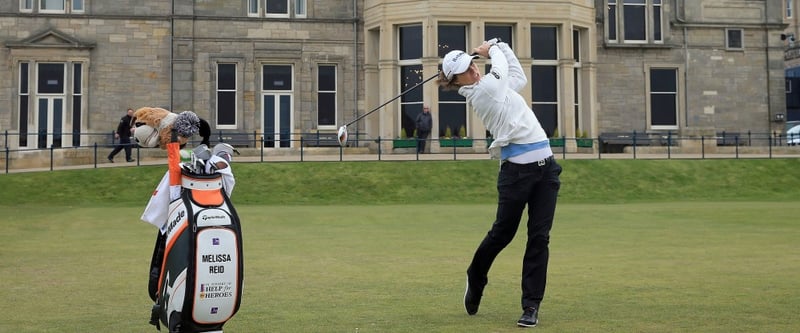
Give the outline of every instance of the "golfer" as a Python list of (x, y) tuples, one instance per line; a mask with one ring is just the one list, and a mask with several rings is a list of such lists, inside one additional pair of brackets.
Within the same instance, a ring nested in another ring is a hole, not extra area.
[(501, 163), (497, 182), (498, 204), (495, 221), (476, 251), (467, 272), (467, 286), (464, 297), (465, 310), (470, 316), (477, 313), (484, 289), (488, 282), (487, 275), (496, 256), (511, 242), (518, 228), (524, 209), (528, 206), (527, 243), (523, 259), (521, 284), (522, 290), (521, 305), (524, 313), (516, 324), (525, 327), (534, 327), (538, 322), (538, 313), (545, 290), (549, 251), (549, 234), (552, 226), (560, 182), (559, 176), (562, 169), (554, 160), (547, 135), (528, 104), (518, 92), (528, 83), (517, 57), (506, 43), (491, 40), (473, 49), (473, 53), (493, 60), (490, 73), (483, 76), (472, 60), (477, 57), (461, 51), (452, 51), (445, 55), (437, 82), (444, 89), (458, 91), (472, 107), (474, 111), (495, 138), (489, 149), (492, 158), (500, 159)]

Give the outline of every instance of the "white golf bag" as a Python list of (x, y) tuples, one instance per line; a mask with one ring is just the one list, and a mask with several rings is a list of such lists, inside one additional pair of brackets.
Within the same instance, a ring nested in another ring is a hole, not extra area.
[(150, 321), (159, 331), (161, 322), (171, 333), (186, 332), (222, 332), (223, 325), (238, 311), (242, 291), (243, 273), (242, 241), (239, 217), (223, 187), (222, 177), (219, 173), (205, 174), (196, 174), (183, 169), (181, 173), (181, 193), (179, 198), (170, 202), (168, 219), (158, 234), (152, 258), (149, 281), (149, 293), (154, 302)]

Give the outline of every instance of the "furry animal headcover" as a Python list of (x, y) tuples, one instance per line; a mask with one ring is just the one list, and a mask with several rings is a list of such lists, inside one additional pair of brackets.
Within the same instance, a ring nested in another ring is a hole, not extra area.
[(210, 134), (210, 127), (206, 121), (200, 119), (193, 111), (184, 111), (178, 114), (174, 113), (162, 108), (154, 107), (142, 107), (135, 111), (133, 118), (133, 122), (135, 126), (134, 135), (138, 144), (143, 147), (154, 147), (158, 146), (162, 149), (166, 149), (167, 143), (171, 142), (173, 133), (177, 134), (177, 139), (180, 145), (185, 145), (191, 137), (199, 132), (203, 122), (208, 130), (204, 132), (203, 140), (207, 141)]

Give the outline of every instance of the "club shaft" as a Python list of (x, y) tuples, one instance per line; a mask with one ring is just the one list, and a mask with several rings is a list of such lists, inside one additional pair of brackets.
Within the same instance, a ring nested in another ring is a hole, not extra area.
[(439, 76), (439, 72), (423, 81), (407, 89), (396, 96), (370, 111), (360, 116), (344, 125), (346, 127), (351, 125), (364, 118), (370, 114), (382, 108), (393, 101), (429, 81)]

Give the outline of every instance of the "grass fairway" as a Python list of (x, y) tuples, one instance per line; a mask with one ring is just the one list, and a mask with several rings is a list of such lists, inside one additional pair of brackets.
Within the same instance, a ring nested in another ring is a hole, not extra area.
[[(462, 302), (466, 265), (492, 221), (495, 164), (442, 162), (438, 163), (293, 164), (240, 165), (233, 200), (243, 222), (245, 279), (241, 310), (225, 327), (225, 332), (519, 332), (519, 280), (524, 232), (495, 261), (480, 312), (471, 318), (464, 313)], [(795, 180), (781, 181), (764, 175), (784, 174), (798, 165), (796, 161), (593, 161), (565, 161), (564, 190), (552, 234), (548, 288), (538, 327), (529, 331), (566, 332), (795, 332), (800, 299), (797, 294), (800, 259)], [(0, 251), (0, 309), (5, 319), (0, 322), (0, 332), (156, 332), (148, 323), (151, 302), (147, 294), (147, 273), (156, 229), (138, 220), (146, 200), (129, 192), (151, 190), (164, 170), (153, 168), (121, 168), (0, 176), (0, 184), (9, 194), (1, 207), (5, 239)], [(359, 206), (352, 199), (352, 192), (387, 193), (405, 203), (388, 205), (386, 197), (364, 197)], [(308, 173), (307, 179), (343, 181), (342, 187), (307, 185), (296, 173)], [(278, 198), (314, 190), (301, 205), (286, 205)], [(462, 197), (454, 180), (464, 179), (473, 186), (484, 186)], [(418, 176), (410, 182), (432, 184), (429, 188), (406, 188), (404, 171)], [(610, 193), (619, 193), (612, 204), (599, 202)], [(445, 188), (438, 174), (445, 171), (450, 175)], [(368, 177), (361, 183), (348, 183), (359, 175)], [(361, 188), (370, 182), (384, 191)], [(83, 193), (72, 188), (83, 179)], [(34, 200), (44, 187), (44, 201)], [(266, 204), (256, 204), (259, 193)], [(436, 202), (436, 195), (449, 198)]]

